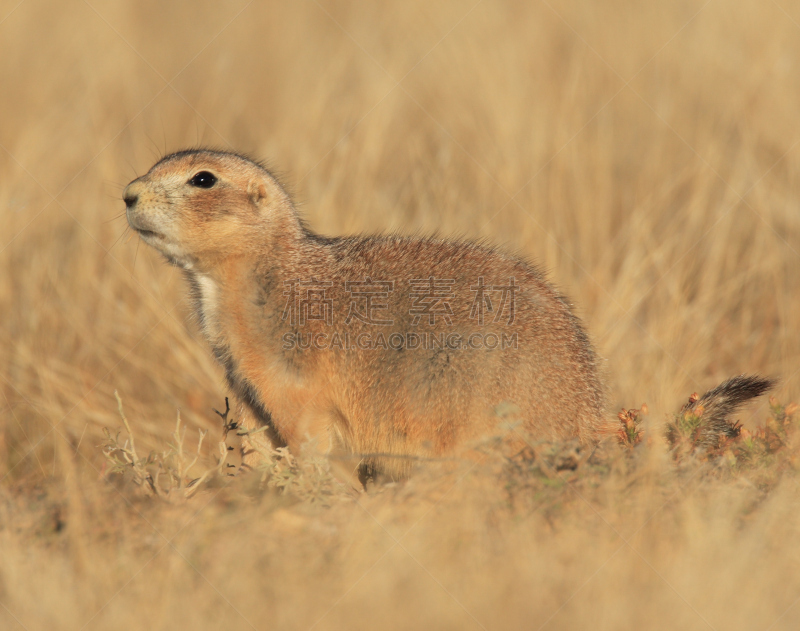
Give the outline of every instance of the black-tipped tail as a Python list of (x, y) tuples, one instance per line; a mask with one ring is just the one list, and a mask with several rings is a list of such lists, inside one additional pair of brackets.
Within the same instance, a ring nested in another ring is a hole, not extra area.
[(773, 388), (778, 381), (756, 375), (740, 375), (729, 379), (706, 393), (694, 402), (691, 401), (685, 405), (682, 411), (692, 410), (702, 406), (707, 418), (726, 419), (746, 402), (763, 394)]

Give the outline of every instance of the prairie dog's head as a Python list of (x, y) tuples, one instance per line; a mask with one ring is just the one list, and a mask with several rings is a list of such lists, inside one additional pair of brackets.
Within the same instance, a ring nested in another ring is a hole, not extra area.
[(291, 213), (292, 207), (288, 195), (265, 168), (237, 154), (207, 150), (189, 150), (172, 154), (160, 160), (143, 176), (132, 181), (123, 192), (128, 223), (146, 243), (157, 249), (172, 263), (188, 269), (204, 262), (212, 263), (247, 248), (251, 237), (260, 233), (280, 214)]

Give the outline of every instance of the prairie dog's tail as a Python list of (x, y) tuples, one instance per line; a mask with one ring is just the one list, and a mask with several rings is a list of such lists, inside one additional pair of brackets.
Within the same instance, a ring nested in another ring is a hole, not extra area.
[(688, 414), (697, 418), (702, 417), (702, 421), (699, 428), (701, 435), (696, 443), (710, 445), (718, 441), (720, 436), (734, 436), (738, 434), (738, 428), (728, 418), (748, 401), (763, 394), (775, 386), (777, 380), (756, 375), (740, 375), (731, 378), (699, 397), (695, 393), (680, 410), (679, 416), (684, 417)]

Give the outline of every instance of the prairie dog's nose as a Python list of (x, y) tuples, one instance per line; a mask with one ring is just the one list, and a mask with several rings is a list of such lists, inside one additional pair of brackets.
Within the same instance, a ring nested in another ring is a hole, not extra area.
[(139, 197), (136, 182), (133, 182), (124, 189), (123, 194), (123, 200), (125, 203), (127, 209), (131, 209), (137, 202)]

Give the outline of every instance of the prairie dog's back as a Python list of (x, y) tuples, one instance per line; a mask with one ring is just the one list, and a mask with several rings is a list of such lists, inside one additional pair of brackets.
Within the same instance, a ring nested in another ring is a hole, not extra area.
[[(370, 334), (370, 341), (383, 332), (388, 348), (373, 348), (363, 361), (364, 377), (382, 371), (391, 376), (384, 396), (404, 408), (436, 410), (443, 419), (457, 409), (466, 416), (491, 422), (499, 405), (507, 402), (519, 408), (520, 417), (541, 436), (595, 438), (603, 407), (603, 392), (597, 373), (596, 358), (579, 323), (565, 303), (535, 268), (517, 259), (475, 244), (439, 240), (390, 237), (343, 239), (332, 248), (337, 255), (333, 277), (342, 280), (349, 278), (393, 279), (395, 285), (386, 298), (386, 324), (379, 327), (353, 321), (342, 329), (353, 335)], [(342, 304), (339, 313), (346, 313), (350, 295), (333, 292), (334, 299)], [(409, 352), (409, 333), (420, 337), (418, 346)], [(396, 342), (397, 349), (387, 344), (392, 334)], [(447, 297), (429, 300), (426, 295)]]

